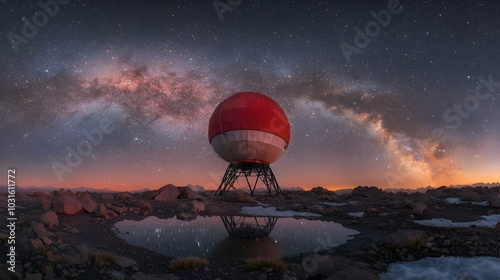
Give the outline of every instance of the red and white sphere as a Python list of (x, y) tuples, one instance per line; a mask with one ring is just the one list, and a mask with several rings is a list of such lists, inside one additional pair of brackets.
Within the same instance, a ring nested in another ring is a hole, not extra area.
[(221, 102), (215, 109), (209, 120), (209, 126), (208, 135), (209, 141), (215, 151), (221, 158), (230, 163), (249, 162), (254, 162), (270, 164), (279, 159), (287, 147), (290, 141), (290, 125), (286, 115), (282, 109), (274, 100), (267, 96), (256, 92), (241, 92), (233, 95)]

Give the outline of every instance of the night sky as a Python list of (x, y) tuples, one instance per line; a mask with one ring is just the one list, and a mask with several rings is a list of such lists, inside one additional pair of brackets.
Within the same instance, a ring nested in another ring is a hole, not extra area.
[(0, 110), (0, 167), (5, 171), (10, 167), (17, 168), (17, 184), (22, 186), (87, 187), (127, 190), (160, 187), (168, 183), (179, 185), (198, 184), (208, 188), (216, 188), (227, 165), (213, 151), (207, 139), (208, 119), (218, 102), (239, 91), (257, 91), (274, 98), (286, 112), (292, 126), (291, 142), (283, 157), (271, 166), (282, 187), (300, 186), (307, 189), (319, 185), (333, 189), (367, 185), (407, 188), (500, 181), (500, 3), (496, 1), (276, 1), (229, 0), (211, 1), (59, 1), (57, 10), (53, 1), (19, 1), (1, 0), (0, 5)]

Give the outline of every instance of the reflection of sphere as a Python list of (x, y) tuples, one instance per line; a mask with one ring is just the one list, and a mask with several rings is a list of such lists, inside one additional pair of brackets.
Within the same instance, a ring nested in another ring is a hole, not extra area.
[(275, 162), (281, 156), (288, 145), (290, 140), (290, 125), (285, 113), (279, 105), (271, 98), (262, 94), (254, 92), (241, 92), (233, 95), (220, 103), (215, 109), (209, 121), (209, 129), (208, 134), (209, 140), (214, 150), (221, 158), (230, 163), (247, 162), (258, 162), (268, 164)]
[(273, 238), (267, 237), (255, 240), (243, 239), (227, 237), (216, 245), (211, 254), (210, 257), (216, 260), (240, 260), (259, 257), (277, 260), (283, 258), (283, 252)]

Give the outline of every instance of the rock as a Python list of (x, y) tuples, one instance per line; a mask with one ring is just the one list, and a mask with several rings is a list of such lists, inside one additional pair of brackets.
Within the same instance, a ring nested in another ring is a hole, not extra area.
[(153, 207), (148, 201), (140, 199), (141, 200), (137, 200), (135, 204), (138, 207), (147, 211), (152, 211), (153, 209)]
[(345, 280), (357, 280), (361, 279), (366, 280), (378, 280), (379, 278), (377, 274), (373, 272), (368, 271), (355, 266), (351, 266), (347, 267), (342, 269), (343, 270), (336, 271), (327, 278), (325, 279), (330, 280), (340, 279)]
[(387, 237), (386, 242), (389, 246), (400, 248), (407, 247), (411, 245), (415, 245), (419, 243), (427, 238), (425, 231), (419, 230), (407, 229), (402, 230), (398, 230), (397, 232), (391, 234)]
[(378, 196), (384, 193), (383, 192), (383, 191), (373, 186), (371, 187), (363, 186), (359, 186), (352, 190), (351, 195), (353, 197), (371, 197)]
[(30, 224), (31, 227), (33, 231), (34, 231), (38, 238), (42, 238), (46, 236), (53, 236), (55, 235), (51, 232), (47, 231), (43, 223), (40, 223), (35, 221), (31, 221)]
[(85, 263), (88, 260), (82, 260), (80, 254), (61, 254), (61, 259), (65, 260), (66, 263), (70, 265), (77, 265)]
[(73, 215), (79, 212), (83, 209), (83, 207), (79, 200), (73, 196), (68, 194), (67, 194), (55, 197), (52, 203), (52, 209), (57, 213), (61, 213), (71, 215)]
[(54, 243), (49, 237), (45, 236), (44, 235), (41, 239), (45, 245), (49, 246), (53, 243)]
[(327, 279), (341, 279), (345, 280), (350, 279), (378, 279), (376, 272), (369, 269), (367, 264), (359, 262), (355, 262), (347, 258), (324, 255), (315, 255), (312, 257), (307, 257), (303, 259), (302, 264), (304, 271), (304, 275), (300, 275), (301, 279), (318, 275), (327, 276)]
[(291, 271), (288, 270), (283, 273), (282, 280), (296, 280), (298, 279), (296, 273), (295, 273)]
[(115, 195), (115, 200), (126, 201), (130, 201), (135, 199), (135, 197), (129, 192), (123, 192)]
[(37, 239), (29, 239), (34, 250), (38, 251), (44, 246), (42, 242), (39, 238), (35, 238)]
[(109, 218), (109, 216), (108, 211), (104, 203), (100, 203), (98, 206), (96, 213), (95, 213), (97, 217), (103, 217), (107, 219)]
[(497, 222), (495, 228), (496, 231), (500, 231), (500, 222)]
[(48, 197), (45, 196), (40, 198), (41, 208), (44, 212), (51, 210), (52, 202)]
[(40, 216), (40, 220), (46, 225), (50, 228), (53, 228), (57, 226), (58, 224), (58, 217), (56, 213), (54, 211), (50, 210), (50, 211), (44, 213)]
[(237, 190), (235, 191), (229, 191), (225, 192), (222, 196), (222, 200), (228, 202), (249, 202), (256, 203), (257, 201), (252, 197), (248, 194), (242, 191)]
[(124, 280), (125, 278), (124, 274), (122, 272), (118, 271), (111, 271), (110, 273), (109, 271), (108, 277), (109, 275), (109, 279), (120, 280)]
[(66, 224), (63, 229), (64, 231), (72, 233), (79, 233), (79, 230), (76, 228), (68, 224)]
[(332, 193), (328, 190), (320, 186), (316, 187), (315, 187), (311, 189), (311, 192), (316, 194), (325, 195)]
[(490, 206), (494, 208), (500, 208), (500, 197), (494, 197), (492, 198), (491, 198), (490, 202)]
[(108, 193), (105, 193), (101, 194), (101, 201), (105, 202), (107, 201), (111, 201), (115, 198), (114, 197), (112, 194)]
[(413, 209), (413, 214), (420, 215), (422, 215), (424, 211), (428, 210), (427, 209), (427, 205), (425, 203), (421, 202), (416, 202)]
[(91, 251), (87, 246), (83, 244), (79, 244), (79, 245), (74, 246), (75, 250), (79, 252), (81, 260), (85, 262), (87, 261), (91, 252)]
[(195, 213), (179, 213), (181, 214), (177, 214), (176, 217), (179, 220), (184, 220), (188, 221), (193, 220), (197, 218), (197, 214)]
[(24, 280), (25, 279), (26, 280), (42, 280), (42, 274), (40, 273), (30, 274), (32, 273), (27, 273), (26, 272)]
[(134, 280), (135, 279), (148, 280), (178, 280), (181, 279), (173, 274), (155, 274), (153, 275), (145, 274), (141, 272), (138, 272), (133, 275)]
[(81, 203), (84, 210), (89, 213), (92, 213), (96, 211), (98, 206), (97, 205), (92, 199), (89, 194), (83, 194), (79, 199)]
[(168, 201), (173, 201), (177, 199), (179, 195), (179, 189), (173, 185), (169, 184), (159, 189), (157, 194), (153, 197), (154, 200), (163, 202)]
[(197, 199), (200, 197), (197, 193), (190, 188), (188, 187), (180, 187), (179, 189), (180, 193), (178, 197), (178, 198), (183, 199), (188, 199), (192, 200)]
[(134, 260), (130, 258), (125, 257), (120, 255), (114, 261), (115, 264), (123, 268), (125, 268), (133, 266), (137, 264), (138, 263)]
[(183, 203), (178, 207), (182, 210), (189, 212), (194, 212), (198, 213), (200, 212), (204, 212), (206, 208), (205, 209), (205, 204), (200, 200), (196, 200), (194, 201), (190, 201), (186, 203)]

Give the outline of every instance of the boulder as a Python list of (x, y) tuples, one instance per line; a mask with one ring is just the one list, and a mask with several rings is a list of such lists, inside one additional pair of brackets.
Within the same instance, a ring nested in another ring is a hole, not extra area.
[(496, 231), (500, 231), (500, 222), (497, 222), (495, 228)]
[(494, 208), (500, 208), (500, 197), (494, 197), (492, 198), (491, 198), (490, 202), (490, 206)]
[(75, 249), (80, 255), (81, 260), (85, 262), (87, 261), (91, 253), (91, 250), (84, 244), (81, 244), (74, 246)]
[(178, 220), (182, 220), (189, 221), (194, 220), (196, 219), (198, 214), (196, 213), (179, 213), (181, 214), (177, 214), (176, 217)]
[(368, 280), (376, 280), (380, 279), (377, 273), (368, 269), (362, 269), (356, 266), (349, 266), (339, 270), (337, 270), (327, 278), (325, 279), (328, 280), (333, 280), (337, 279), (348, 280), (361, 280), (359, 279)]
[(33, 248), (34, 249), (38, 251), (39, 250), (44, 246), (41, 240), (37, 238), (33, 239), (29, 239), (31, 244)]
[(61, 213), (71, 215), (73, 215), (81, 211), (82, 211), (83, 207), (79, 200), (73, 196), (68, 194), (63, 194), (65, 195), (56, 196), (53, 201), (52, 204), (52, 209), (57, 213)]
[(139, 208), (144, 210), (151, 211), (153, 210), (153, 206), (147, 201), (142, 199), (138, 199), (135, 203), (136, 207), (140, 207)]
[(391, 234), (387, 237), (386, 242), (389, 246), (400, 248), (418, 244), (419, 243), (427, 238), (427, 234), (423, 230), (403, 229), (405, 230), (399, 230)]
[(114, 261), (115, 264), (122, 268), (125, 268), (133, 266), (138, 263), (136, 261), (130, 258), (125, 257), (120, 255)]
[(257, 201), (253, 197), (246, 193), (242, 191), (237, 190), (235, 191), (229, 191), (225, 192), (222, 196), (222, 200), (228, 202), (249, 202), (256, 203)]
[(199, 195), (189, 187), (180, 187), (179, 189), (180, 193), (178, 197), (178, 198), (183, 199), (188, 199), (193, 200), (199, 198)]
[(101, 194), (101, 200), (104, 201), (112, 201), (114, 198), (113, 194), (108, 193), (105, 193)]
[(134, 279), (151, 280), (178, 280), (181, 279), (173, 274), (152, 274), (154, 275), (146, 274), (141, 272), (137, 272), (137, 273), (133, 275)]
[(427, 205), (425, 203), (421, 202), (416, 202), (413, 209), (413, 213), (417, 215), (422, 215), (424, 211), (428, 210), (427, 209)]
[(41, 277), (43, 277), (41, 273), (27, 273), (26, 272), (24, 280), (25, 279), (26, 280), (40, 280), (44, 279)]
[(57, 214), (53, 211), (51, 210), (41, 215), (40, 220), (46, 225), (50, 228), (54, 228), (55, 227), (59, 224)]
[(31, 227), (33, 231), (37, 236), (38, 238), (42, 238), (46, 236), (53, 236), (55, 235), (51, 232), (47, 231), (43, 223), (40, 223), (35, 221), (31, 221), (30, 224)]
[(46, 212), (47, 211), (51, 210), (52, 202), (48, 197), (44, 196), (45, 197), (40, 197), (39, 202), (40, 200), (41, 205), (41, 209)]
[(95, 213), (97, 217), (103, 217), (107, 219), (108, 217), (109, 219), (109, 214), (107, 208), (104, 203), (100, 203), (97, 208), (97, 209), (96, 213)]
[(159, 189), (157, 193), (153, 198), (154, 200), (163, 202), (168, 201), (173, 201), (177, 199), (180, 193), (179, 194), (179, 189), (173, 185), (169, 184)]
[(136, 198), (129, 192), (123, 192), (115, 195), (115, 200), (126, 201), (134, 200)]
[(179, 206), (180, 209), (189, 212), (204, 212), (206, 208), (205, 209), (205, 204), (200, 200), (194, 200), (196, 201), (191, 201), (183, 203)]
[(316, 187), (315, 187), (311, 189), (311, 192), (317, 194), (325, 195), (330, 194), (330, 191), (320, 186)]
[(42, 236), (44, 237), (40, 238), (41, 240), (44, 244), (49, 246), (55, 242), (53, 241), (48, 237), (46, 236)]
[(383, 191), (374, 186), (370, 187), (364, 186), (359, 186), (352, 190), (351, 195), (353, 197), (371, 197), (378, 196), (384, 193), (383, 192)]
[(90, 195), (91, 194), (83, 194), (79, 199), (81, 204), (83, 208), (86, 212), (91, 213), (95, 212), (97, 209), (97, 205), (92, 199)]
[(369, 280), (374, 279), (379, 279), (377, 273), (371, 269), (369, 267), (366, 263), (358, 262), (342, 257), (314, 254), (316, 255), (305, 257), (302, 262), (302, 267), (304, 268), (304, 272), (301, 278), (313, 277), (321, 275), (329, 277), (325, 279), (341, 279), (345, 280), (352, 279), (365, 279)]

